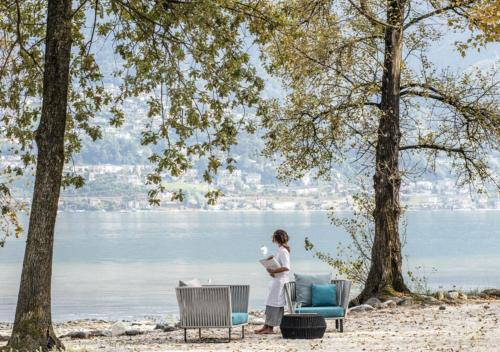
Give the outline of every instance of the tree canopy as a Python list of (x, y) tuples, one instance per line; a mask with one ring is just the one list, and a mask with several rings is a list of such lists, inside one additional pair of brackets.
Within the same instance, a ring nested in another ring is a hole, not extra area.
[[(318, 176), (328, 176), (335, 162), (360, 161), (361, 170), (370, 172), (374, 159), (378, 122), (380, 115), (381, 82), (384, 69), (383, 55), (384, 41), (383, 30), (387, 25), (384, 21), (385, 3), (365, 1), (358, 3), (354, 1), (296, 1), (282, 3), (283, 22), (273, 29), (265, 53), (269, 60), (268, 71), (280, 77), (288, 94), (283, 102), (276, 100), (269, 101), (260, 112), (268, 129), (266, 150), (269, 156), (278, 151), (286, 158), (280, 169), (283, 179), (299, 178), (305, 173), (315, 169)], [(400, 149), (406, 162), (405, 169), (414, 172), (416, 166), (433, 167), (438, 156), (448, 156), (461, 184), (494, 178), (488, 168), (488, 153), (499, 148), (498, 74), (495, 68), (472, 68), (464, 72), (455, 72), (450, 68), (439, 68), (427, 57), (434, 43), (444, 37), (449, 29), (446, 22), (469, 24), (464, 14), (472, 10), (470, 4), (474, 1), (448, 2), (407, 1), (405, 8), (403, 55), (401, 79), (401, 111), (402, 141)], [(423, 153), (428, 161), (427, 165), (410, 165), (413, 159), (405, 155)]]
[[(73, 35), (71, 66), (71, 81), (68, 110), (69, 114), (65, 140), (67, 165), (63, 185), (80, 187), (85, 180), (70, 169), (72, 156), (81, 151), (81, 138), (104, 139), (103, 127), (94, 121), (95, 115), (108, 116), (109, 125), (120, 127), (125, 119), (136, 120), (137, 116), (126, 116), (122, 105), (129, 99), (145, 99), (148, 104), (148, 122), (143, 126), (142, 143), (146, 145), (159, 145), (161, 152), (153, 153), (149, 158), (156, 168), (148, 177), (151, 203), (159, 204), (159, 192), (166, 190), (162, 184), (162, 174), (178, 176), (188, 169), (194, 160), (205, 157), (208, 161), (204, 179), (210, 183), (215, 172), (221, 167), (234, 169), (234, 161), (229, 152), (241, 128), (253, 129), (252, 122), (242, 114), (234, 114), (235, 109), (243, 110), (257, 103), (263, 83), (250, 63), (245, 22), (247, 4), (229, 0), (215, 1), (161, 1), (81, 0), (74, 3), (72, 19)], [(46, 1), (36, 0), (7, 0), (0, 3), (0, 137), (8, 147), (3, 154), (19, 156), (22, 165), (14, 164), (1, 170), (2, 199), (3, 213), (14, 216), (11, 197), (7, 202), (9, 179), (32, 171), (36, 161), (34, 140), (41, 110), (42, 79), (44, 56)], [(119, 88), (108, 85), (101, 64), (96, 59), (96, 53), (105, 45), (113, 45), (115, 66), (111, 73)], [(207, 198), (212, 202), (219, 194), (218, 190), (207, 192)], [(182, 198), (182, 192), (178, 189), (175, 198)]]

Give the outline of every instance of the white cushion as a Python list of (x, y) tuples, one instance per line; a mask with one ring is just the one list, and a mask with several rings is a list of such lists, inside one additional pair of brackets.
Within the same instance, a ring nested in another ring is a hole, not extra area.
[(190, 280), (180, 280), (179, 283), (179, 287), (200, 287), (202, 286), (199, 280), (197, 279), (194, 279)]

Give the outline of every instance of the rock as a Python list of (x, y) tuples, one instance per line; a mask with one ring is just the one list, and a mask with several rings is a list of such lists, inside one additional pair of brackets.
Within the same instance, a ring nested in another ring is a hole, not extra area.
[(407, 297), (402, 300), (402, 301), (398, 303), (398, 305), (405, 306), (413, 305), (414, 303), (414, 299), (411, 297)]
[(129, 329), (125, 331), (125, 335), (130, 336), (134, 336), (143, 334), (146, 332), (136, 329)]
[(85, 331), (73, 331), (59, 337), (62, 337), (60, 338), (69, 337), (73, 339), (88, 339), (90, 335), (89, 336), (89, 332)]
[(405, 299), (395, 296), (393, 296), (389, 299), (393, 301), (397, 304), (397, 305)]
[(372, 311), (374, 308), (370, 305), (366, 304), (362, 304), (362, 305), (355, 306), (349, 309), (349, 312), (355, 312)]
[(381, 304), (383, 308), (393, 308), (397, 306), (397, 303), (395, 301), (391, 300), (388, 300), (386, 301)]
[(370, 298), (364, 302), (365, 305), (369, 305), (373, 307), (375, 307), (375, 305), (380, 304), (381, 304), (381, 302), (378, 298), (374, 297), (372, 297)]
[(158, 324), (157, 323), (154, 329), (158, 329), (163, 331), (166, 332), (170, 332), (175, 330), (175, 327), (168, 324), (162, 323)]
[(92, 337), (108, 337), (112, 336), (112, 332), (109, 330), (93, 330), (89, 331), (89, 336)]
[(468, 296), (467, 295), (463, 293), (459, 293), (459, 297), (457, 297), (461, 300), (467, 300), (468, 298)]
[(0, 335), (0, 342), (3, 342), (8, 341), (10, 337), (8, 336)]
[(250, 316), (249, 319), (249, 324), (252, 325), (263, 325), (265, 321), (265, 319), (260, 317)]
[(489, 296), (493, 296), (500, 297), (500, 290), (498, 289), (486, 289), (482, 291), (482, 293)]
[(443, 305), (442, 304), (439, 308), (439, 310), (444, 310), (447, 308)]
[(435, 297), (425, 295), (421, 295), (423, 296), (420, 296), (422, 300), (426, 303), (435, 304), (439, 302)]
[(459, 298), (459, 292), (455, 291), (448, 291), (447, 294), (447, 298), (452, 299), (450, 300), (455, 300)]
[(112, 336), (117, 336), (124, 335), (126, 331), (126, 325), (121, 322), (117, 322), (112, 325), (111, 330)]
[(442, 300), (444, 300), (445, 296), (444, 297), (444, 292), (442, 291), (438, 291), (436, 294), (436, 298), (441, 301)]

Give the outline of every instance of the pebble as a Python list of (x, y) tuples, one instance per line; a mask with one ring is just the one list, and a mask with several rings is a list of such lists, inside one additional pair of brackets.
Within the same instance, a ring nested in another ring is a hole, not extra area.
[(112, 336), (112, 332), (109, 330), (93, 330), (89, 331), (89, 336), (92, 337), (108, 337)]
[(500, 289), (486, 289), (482, 291), (482, 293), (489, 296), (493, 296), (500, 297)]
[(165, 332), (170, 332), (175, 330), (176, 329), (175, 327), (168, 324), (163, 323), (159, 323), (158, 325), (157, 323), (154, 329), (157, 330), (161, 330)]
[(382, 305), (383, 308), (393, 308), (397, 306), (397, 303), (395, 301), (391, 300), (386, 300), (388, 301), (383, 302)]
[(362, 305), (355, 306), (349, 309), (349, 312), (356, 312), (371, 311), (375, 308), (370, 305), (366, 304), (362, 304)]
[(73, 331), (59, 337), (62, 338), (68, 337), (74, 339), (88, 339), (90, 335), (88, 331), (83, 331)]
[(140, 335), (144, 334), (146, 332), (136, 329), (130, 329), (125, 331), (125, 335), (129, 336), (133, 336)]
[(382, 303), (379, 299), (375, 297), (372, 297), (370, 298), (364, 302), (364, 304), (369, 305), (373, 307), (375, 307), (377, 305)]
[(443, 305), (442, 304), (439, 308), (439, 310), (444, 310), (447, 308)]
[(119, 336), (125, 334), (126, 330), (126, 325), (121, 322), (117, 322), (112, 325), (111, 330), (112, 336)]
[(402, 301), (398, 303), (398, 305), (405, 306), (413, 305), (414, 303), (414, 299), (411, 297), (407, 297), (402, 300)]

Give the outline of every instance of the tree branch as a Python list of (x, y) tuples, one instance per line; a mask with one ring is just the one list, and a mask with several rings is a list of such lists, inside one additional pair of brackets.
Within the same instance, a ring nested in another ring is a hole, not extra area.
[(21, 51), (23, 52), (30, 57), (33, 62), (37, 68), (40, 72), (44, 72), (41, 66), (31, 52), (28, 51), (25, 47), (22, 41), (21, 25), (22, 23), (21, 11), (20, 7), (19, 0), (16, 0), (16, 12), (17, 16), (16, 25), (16, 40), (19, 45)]
[(433, 144), (418, 144), (416, 145), (408, 145), (399, 147), (400, 152), (401, 151), (408, 150), (429, 149), (442, 151), (449, 152), (464, 154), (469, 152), (461, 148), (457, 148), (449, 147)]
[(398, 28), (398, 26), (393, 25), (382, 20), (374, 16), (366, 11), (366, 9), (363, 9), (363, 5), (358, 5), (352, 0), (348, 0), (348, 1), (358, 12), (369, 20), (372, 24), (376, 25), (380, 25), (386, 27)]
[(465, 6), (467, 6), (477, 1), (478, 0), (471, 0), (461, 3), (457, 3), (440, 8), (434, 10), (420, 16), (414, 17), (403, 26), (403, 30), (405, 30), (413, 25), (418, 23), (428, 18), (444, 13), (448, 11), (452, 11), (458, 8)]

